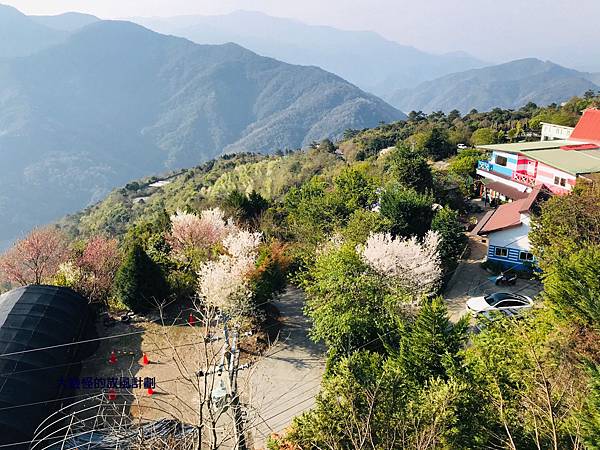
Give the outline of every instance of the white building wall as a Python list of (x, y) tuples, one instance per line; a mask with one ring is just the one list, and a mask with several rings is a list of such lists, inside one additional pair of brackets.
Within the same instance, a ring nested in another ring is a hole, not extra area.
[(514, 248), (525, 251), (530, 251), (530, 243), (528, 238), (528, 234), (530, 229), (529, 221), (526, 223), (522, 223), (520, 226), (494, 232), (488, 235), (488, 241), (490, 246)]
[(542, 141), (551, 140), (562, 140), (569, 139), (574, 128), (560, 125), (545, 123), (542, 122), (542, 128), (541, 139)]

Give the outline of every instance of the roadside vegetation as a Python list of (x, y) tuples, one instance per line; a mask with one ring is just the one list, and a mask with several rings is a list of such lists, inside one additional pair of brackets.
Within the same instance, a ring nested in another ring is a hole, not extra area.
[(578, 188), (573, 195), (549, 199), (535, 218), (531, 239), (542, 270), (544, 290), (533, 309), (518, 320), (500, 317), (480, 324), (480, 333), (471, 334), (467, 319), (450, 322), (442, 293), (465, 250), (475, 167), (483, 155), (469, 145), (535, 138), (542, 120), (574, 125), (582, 108), (599, 104), (599, 99), (590, 95), (541, 109), (532, 103), (517, 111), (424, 114), (412, 112), (408, 120), (363, 131), (348, 130), (342, 143), (317, 142), (310, 149), (267, 156), (245, 154), (226, 156), (174, 175), (158, 187), (154, 178), (129, 183), (98, 204), (51, 227), (40, 228), (15, 244), (0, 260), (4, 286), (43, 282), (72, 287), (103, 308), (145, 314), (166, 302), (198, 302), (202, 308), (218, 311), (243, 324), (259, 324), (271, 299), (291, 281), (303, 287), (307, 297), (305, 313), (312, 321), (311, 337), (327, 347), (327, 366), (315, 407), (296, 418), (285, 435), (272, 437), (270, 448), (416, 448), (600, 449), (600, 192), (596, 186)]

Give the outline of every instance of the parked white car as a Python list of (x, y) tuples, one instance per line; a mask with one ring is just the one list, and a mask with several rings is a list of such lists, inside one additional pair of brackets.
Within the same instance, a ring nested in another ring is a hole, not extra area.
[(503, 292), (501, 292), (483, 296), (470, 298), (467, 302), (466, 305), (467, 310), (473, 314), (478, 314), (488, 312), (496, 311), (511, 315), (518, 314), (521, 310), (531, 308), (533, 305), (533, 301), (530, 297), (522, 295)]

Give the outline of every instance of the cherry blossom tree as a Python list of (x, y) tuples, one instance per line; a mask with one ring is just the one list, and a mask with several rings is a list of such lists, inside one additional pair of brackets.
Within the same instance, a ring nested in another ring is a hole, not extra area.
[(60, 264), (67, 261), (70, 253), (67, 240), (63, 233), (54, 227), (36, 228), (23, 239), (16, 242), (5, 254), (0, 257), (0, 271), (9, 282), (21, 285), (40, 284), (54, 275), (57, 271)]
[(232, 225), (225, 221), (223, 211), (218, 208), (203, 210), (199, 216), (193, 213), (187, 213), (180, 211), (170, 217), (171, 221), (171, 231), (168, 236), (168, 240), (174, 251), (184, 250), (187, 247), (209, 247), (219, 242), (230, 232)]
[(393, 238), (390, 233), (377, 233), (371, 234), (364, 246), (357, 249), (365, 262), (378, 273), (389, 278), (401, 286), (418, 295), (425, 295), (435, 291), (441, 280), (442, 272), (440, 256), (438, 250), (441, 238), (437, 232), (429, 231), (421, 242), (416, 236), (408, 239), (398, 238)]
[(256, 265), (257, 255), (257, 248), (262, 239), (262, 233), (252, 233), (244, 230), (240, 230), (225, 237), (223, 244), (227, 253), (221, 255), (215, 260), (205, 262), (201, 267), (198, 273), (199, 278), (198, 293), (207, 307), (217, 309), (231, 318), (241, 317), (250, 314), (252, 310), (251, 300), (253, 294), (250, 285), (249, 275)]
[(82, 273), (81, 288), (91, 301), (105, 301), (108, 297), (117, 271), (121, 262), (121, 257), (116, 239), (109, 239), (101, 236), (97, 236), (90, 239), (87, 243), (83, 252), (78, 261), (78, 265)]

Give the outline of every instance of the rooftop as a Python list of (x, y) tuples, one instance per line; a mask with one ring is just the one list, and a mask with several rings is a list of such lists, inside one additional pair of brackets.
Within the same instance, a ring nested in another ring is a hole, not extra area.
[(600, 144), (600, 110), (596, 109), (589, 109), (584, 111), (582, 116), (571, 135), (570, 139), (582, 142)]
[(558, 149), (564, 146), (580, 144), (580, 142), (571, 140), (551, 140), (549, 141), (544, 141), (524, 142), (504, 144), (481, 145), (476, 147), (479, 148), (491, 151), (497, 151), (513, 153), (519, 153), (532, 150), (554, 149)]
[(497, 209), (486, 214), (472, 231), (473, 234), (485, 235), (491, 232), (498, 231), (520, 225), (521, 223), (521, 214), (529, 211), (537, 199), (542, 189), (543, 185), (537, 185), (529, 195), (525, 198), (501, 205)]
[(583, 173), (591, 173), (600, 172), (600, 149), (580, 150), (575, 150), (571, 151), (558, 148), (556, 149), (536, 150), (524, 151), (520, 152), (528, 157), (536, 160), (548, 165), (572, 174), (577, 175)]

